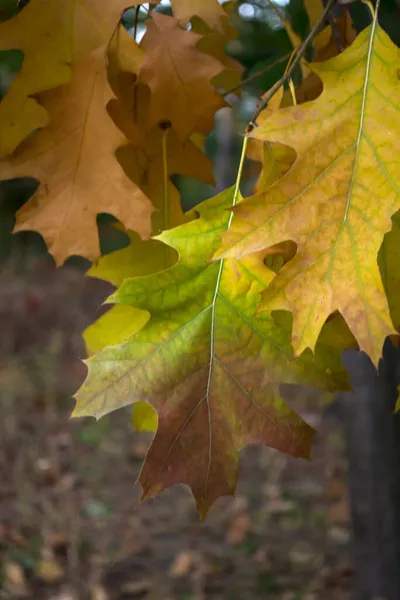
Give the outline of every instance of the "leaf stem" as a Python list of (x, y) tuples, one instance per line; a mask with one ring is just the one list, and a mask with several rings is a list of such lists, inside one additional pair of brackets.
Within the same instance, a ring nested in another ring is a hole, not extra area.
[[(240, 160), (235, 184), (233, 196), (232, 206), (236, 205), (240, 189), (239, 190), (242, 175), (245, 158), (247, 149), (248, 137), (244, 136), (243, 143)], [(233, 216), (232, 212), (228, 224), (228, 228), (229, 228)]]
[(138, 5), (135, 10), (135, 15), (134, 26), (133, 37), (135, 41), (136, 41), (139, 18), (139, 15), (141, 6), (139, 5)]
[(165, 229), (169, 229), (169, 216), (168, 212), (169, 204), (169, 195), (168, 190), (169, 176), (168, 172), (167, 151), (167, 139), (168, 135), (169, 127), (165, 127), (162, 132), (162, 136), (161, 140), (162, 144), (162, 153), (163, 175), (164, 199), (164, 217)]
[(288, 81), (288, 83), (292, 99), (293, 105), (296, 106), (297, 104), (296, 93), (294, 84), (292, 79), (290, 78)]
[(256, 110), (252, 116), (246, 129), (246, 133), (250, 133), (257, 125), (256, 122), (259, 115), (267, 106), (270, 100), (280, 87), (291, 78), (292, 73), (302, 58), (306, 50), (308, 45), (318, 33), (324, 24), (326, 17), (337, 0), (328, 0), (328, 1), (322, 14), (300, 47), (294, 59), (286, 73), (281, 77), (261, 100), (258, 105)]

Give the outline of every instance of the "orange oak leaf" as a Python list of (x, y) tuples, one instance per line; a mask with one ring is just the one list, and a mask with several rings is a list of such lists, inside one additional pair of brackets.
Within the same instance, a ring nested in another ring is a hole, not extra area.
[(194, 132), (207, 134), (212, 128), (216, 111), (226, 105), (222, 96), (213, 87), (211, 80), (225, 68), (217, 59), (200, 51), (196, 46), (202, 36), (181, 28), (177, 19), (153, 12), (151, 21), (148, 22), (147, 31), (141, 43), (141, 47), (146, 54), (136, 83), (147, 85), (151, 91), (151, 95), (147, 120), (147, 129), (151, 129), (160, 122), (169, 121), (181, 139), (186, 139)]
[(75, 65), (71, 84), (42, 94), (40, 99), (52, 115), (52, 124), (29, 137), (3, 166), (4, 173), (10, 178), (30, 176), (39, 180), (41, 184), (36, 194), (18, 211), (15, 231), (36, 230), (43, 236), (50, 251), (59, 266), (69, 255), (81, 255), (95, 261), (100, 255), (96, 215), (103, 212), (112, 214), (128, 228), (136, 231), (145, 239), (151, 234), (151, 215), (154, 210), (150, 200), (142, 190), (130, 180), (118, 162), (114, 153), (127, 140), (114, 124), (104, 108), (113, 95), (106, 79), (104, 49), (98, 49), (95, 53), (84, 58)]
[(29, 133), (48, 124), (49, 116), (45, 109), (31, 96), (69, 82), (71, 78), (71, 66), (74, 61), (108, 42), (125, 8), (137, 4), (144, 3), (136, 0), (81, 0), (77, 3), (73, 0), (31, 0), (15, 17), (0, 24), (0, 50), (18, 49), (24, 53), (24, 61), (9, 90), (0, 104), (0, 121), (1, 125), (0, 148), (0, 157), (10, 154)]

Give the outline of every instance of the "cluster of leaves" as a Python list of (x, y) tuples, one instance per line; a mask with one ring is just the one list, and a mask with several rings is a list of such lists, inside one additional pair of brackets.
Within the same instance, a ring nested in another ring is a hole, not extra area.
[[(400, 99), (399, 84), (400, 52), (377, 22), (378, 8), (372, 11), (371, 24), (356, 39), (346, 10), (332, 14), (329, 24), (313, 40), (313, 63), (301, 62), (301, 85), (280, 88), (259, 116), (257, 125), (246, 136), (236, 185), (184, 214), (171, 176), (180, 173), (212, 184), (212, 166), (204, 151), (204, 139), (212, 129), (216, 112), (227, 105), (225, 91), (238, 86), (243, 72), (239, 64), (225, 53), (225, 46), (236, 34), (229, 19), (236, 2), (221, 4), (216, 0), (172, 0), (172, 17), (158, 12), (157, 2), (147, 5), (146, 33), (139, 44), (134, 40), (139, 12), (145, 3), (129, 0), (135, 15), (133, 38), (119, 21), (127, 1), (32, 0), (15, 16), (0, 25), (0, 50), (18, 49), (24, 53), (23, 64), (0, 105), (0, 153), (5, 178), (31, 176), (41, 181), (37, 191), (18, 212), (15, 231), (33, 229), (42, 234), (58, 265), (75, 253), (94, 261), (88, 275), (109, 281), (118, 288), (108, 301), (113, 307), (84, 333), (89, 355), (87, 379), (78, 393), (74, 416), (99, 416), (133, 403), (135, 427), (156, 431), (139, 477), (145, 499), (178, 482), (190, 485), (202, 516), (220, 495), (235, 493), (239, 450), (248, 444), (261, 443), (302, 458), (309, 455), (313, 430), (287, 406), (280, 394), (281, 383), (310, 385), (333, 391), (350, 387), (339, 357), (345, 347), (364, 349), (377, 363), (385, 336), (395, 334), (400, 322), (398, 303), (399, 220), (394, 216), (400, 205), (400, 185), (396, 159), (400, 150)], [(101, 257), (95, 215), (105, 212), (112, 214), (131, 241), (126, 248)], [(253, 195), (243, 200), (239, 188), (245, 154), (263, 164)], [(304, 0), (311, 28), (319, 22), (323, 8), (319, 0)], [(294, 48), (302, 43), (288, 20), (281, 18)]]

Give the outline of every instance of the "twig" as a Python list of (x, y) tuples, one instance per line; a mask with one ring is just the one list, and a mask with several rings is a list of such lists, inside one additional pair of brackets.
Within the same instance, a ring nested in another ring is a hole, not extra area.
[(285, 27), (285, 20), (284, 16), (272, 0), (267, 0), (268, 4), (275, 13), (280, 21), (283, 27)]
[(291, 52), (281, 57), (276, 60), (240, 82), (235, 86), (231, 88), (222, 94), (224, 97), (234, 92), (242, 87), (248, 83), (255, 80), (263, 74), (274, 68), (274, 67), (287, 60), (291, 58)]
[(246, 133), (249, 133), (257, 126), (256, 121), (261, 112), (266, 108), (270, 100), (282, 85), (291, 78), (292, 73), (300, 61), (304, 54), (308, 45), (314, 38), (320, 30), (324, 23), (327, 15), (337, 0), (328, 0), (327, 4), (321, 16), (312, 29), (302, 44), (297, 53), (290, 67), (285, 74), (281, 77), (261, 100), (258, 105), (256, 110), (252, 116), (246, 129)]
[(344, 44), (342, 42), (341, 36), (336, 22), (332, 15), (331, 14), (327, 16), (327, 20), (331, 28), (339, 52), (343, 52), (344, 48)]
[(135, 12), (135, 17), (134, 26), (133, 37), (136, 42), (137, 32), (139, 19), (140, 7), (141, 9), (140, 5), (136, 7)]

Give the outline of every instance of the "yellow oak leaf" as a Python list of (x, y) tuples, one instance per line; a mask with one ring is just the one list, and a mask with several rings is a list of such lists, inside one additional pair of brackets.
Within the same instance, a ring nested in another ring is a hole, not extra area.
[[(296, 155), (295, 151), (290, 147), (279, 143), (269, 142), (253, 138), (248, 140), (247, 149), (247, 157), (262, 164), (262, 168), (254, 187), (254, 192), (262, 189), (266, 190), (274, 183), (280, 179), (288, 171), (295, 161)], [(268, 106), (260, 115), (258, 122), (260, 126), (279, 108), (284, 99), (283, 88), (280, 88), (269, 101)]]
[(15, 231), (30, 230), (39, 231), (59, 266), (69, 255), (81, 255), (95, 261), (100, 255), (96, 215), (103, 212), (112, 214), (128, 228), (135, 230), (145, 239), (151, 232), (151, 215), (154, 209), (148, 197), (126, 174), (116, 159), (114, 152), (126, 141), (123, 134), (118, 130), (105, 110), (105, 106), (113, 95), (105, 77), (104, 49), (100, 49), (76, 63), (71, 84), (43, 93), (40, 98), (53, 117), (51, 125), (30, 136), (3, 165), (3, 172), (10, 178), (28, 176), (38, 179), (41, 184), (36, 194), (18, 211)]
[(146, 52), (137, 81), (138, 85), (145, 84), (150, 88), (151, 94), (147, 120), (147, 130), (151, 129), (160, 122), (169, 121), (181, 140), (187, 139), (193, 132), (206, 134), (212, 129), (216, 110), (226, 105), (222, 96), (217, 93), (210, 81), (225, 68), (219, 60), (200, 51), (196, 46), (202, 36), (181, 28), (177, 19), (153, 12), (152, 19), (148, 21), (146, 33), (141, 43), (141, 48)]
[[(116, 286), (120, 286), (124, 280), (136, 276), (142, 276), (165, 269), (175, 263), (177, 258), (177, 253), (157, 240), (151, 239), (146, 241), (141, 239), (135, 232), (125, 230), (130, 240), (129, 246), (102, 256), (87, 272), (88, 276), (99, 278), (109, 282)], [(153, 215), (153, 231), (157, 230), (159, 232), (184, 222), (185, 218), (180, 205), (180, 197), (178, 191), (170, 182), (168, 188), (168, 215), (166, 216), (162, 206), (164, 202), (164, 191), (162, 185), (157, 188), (153, 189), (152, 198), (157, 210)], [(164, 222), (168, 224), (163, 226)]]
[[(49, 117), (45, 109), (38, 104), (32, 96), (44, 91), (69, 82), (71, 78), (71, 66), (74, 61), (107, 42), (111, 36), (127, 4), (126, 0), (79, 0), (32, 0), (14, 17), (0, 24), (0, 50), (20, 49), (24, 54), (24, 61), (9, 90), (0, 104), (0, 157), (10, 154), (32, 131), (45, 126), (49, 123)], [(141, 3), (134, 0), (129, 0), (128, 6)]]
[(392, 229), (385, 235), (383, 243), (379, 251), (378, 258), (378, 262), (388, 301), (391, 317), (397, 332), (400, 332), (400, 213), (396, 213), (392, 218)]
[(325, 28), (321, 34), (328, 30), (330, 37), (321, 39), (319, 44), (316, 45), (316, 52), (314, 58), (314, 62), (322, 62), (334, 57), (341, 51), (351, 45), (357, 36), (356, 32), (353, 28), (351, 18), (348, 10), (343, 10), (339, 17), (334, 21), (335, 31), (330, 27)]
[(132, 423), (136, 430), (136, 431), (155, 432), (157, 429), (158, 422), (158, 418), (157, 414), (152, 405), (146, 402), (140, 401), (134, 404), (132, 415)]
[(266, 193), (261, 191), (236, 207), (232, 224), (214, 258), (240, 257), (291, 239), (298, 245), (297, 255), (283, 267), (264, 293), (262, 307), (267, 310), (283, 308), (293, 312), (293, 344), (298, 354), (307, 347), (314, 348), (322, 326), (332, 312), (339, 310), (362, 349), (377, 363), (381, 354), (384, 338), (394, 332), (387, 301), (376, 259), (384, 234), (391, 228), (391, 215), (400, 208), (400, 177), (395, 158), (400, 152), (400, 91), (398, 75), (400, 52), (374, 18), (373, 24), (361, 33), (353, 44), (340, 55), (324, 63), (309, 65), (322, 80), (324, 88), (317, 100), (275, 112), (251, 133), (257, 138), (288, 144), (296, 150), (297, 158), (289, 172)]
[[(324, 6), (322, 0), (303, 0), (304, 6), (307, 12), (309, 19), (310, 30), (311, 28), (312, 30), (319, 20), (322, 14)], [(330, 26), (327, 26), (314, 37), (313, 41), (313, 45), (316, 50), (327, 45), (329, 41), (331, 33), (331, 29)]]
[(262, 168), (254, 188), (255, 192), (270, 186), (287, 172), (295, 161), (296, 155), (293, 149), (282, 144), (272, 142), (268, 143), (264, 143), (259, 140), (253, 139), (248, 142), (248, 150), (247, 154), (249, 158), (262, 164)]
[[(110, 40), (107, 50), (107, 65), (109, 82), (112, 88), (115, 81), (118, 87), (118, 78), (123, 74), (129, 74), (132, 76), (137, 76), (140, 70), (144, 56), (144, 51), (128, 32), (121, 23), (115, 30), (113, 35)], [(114, 90), (117, 96), (117, 91)]]
[[(352, 27), (350, 15), (347, 10), (342, 12), (339, 18), (335, 22), (335, 33), (330, 27), (326, 27), (321, 34), (322, 37), (316, 36), (314, 45), (316, 50), (313, 60), (315, 62), (322, 62), (334, 57), (344, 49), (350, 46), (356, 37), (356, 32)], [(322, 93), (322, 83), (317, 74), (310, 72), (307, 76), (296, 89), (296, 97), (297, 103), (303, 103), (317, 98)], [(282, 106), (289, 106), (293, 103), (289, 93), (285, 92), (285, 94), (290, 100), (282, 103)]]
[(116, 305), (99, 318), (87, 328), (83, 333), (84, 341), (89, 355), (98, 352), (107, 346), (119, 344), (135, 334), (145, 325), (148, 320), (150, 315), (147, 311), (142, 311), (131, 306), (121, 305)]

